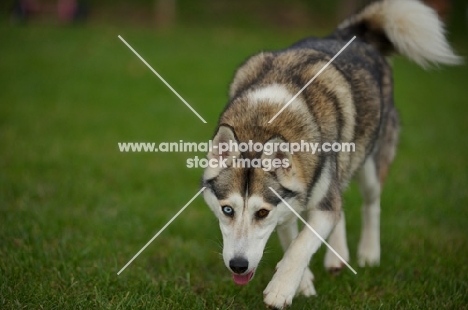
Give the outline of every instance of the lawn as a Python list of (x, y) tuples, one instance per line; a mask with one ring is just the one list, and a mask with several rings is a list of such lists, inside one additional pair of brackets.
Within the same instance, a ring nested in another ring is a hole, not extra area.
[[(307, 30), (275, 31), (232, 28), (180, 28), (163, 33), (147, 28), (123, 28), (96, 25), (84, 27), (0, 27), (0, 222), (0, 309), (263, 309), (262, 292), (272, 275), (281, 253), (276, 234), (270, 240), (262, 263), (253, 281), (246, 287), (235, 286), (220, 256), (222, 242), (217, 221), (200, 197), (118, 277), (117, 272), (199, 189), (201, 169), (187, 169), (185, 164), (186, 157), (205, 154), (159, 153), (119, 153), (117, 142), (207, 141), (211, 136), (218, 116), (227, 100), (227, 87), (235, 69), (247, 56), (260, 50), (281, 48), (308, 34)], [(402, 132), (397, 158), (390, 173), (382, 198), (382, 256), (380, 268), (358, 268), (355, 255), (360, 226), (360, 199), (355, 184), (351, 185), (345, 196), (348, 236), (355, 275), (348, 270), (337, 276), (329, 276), (323, 267), (324, 247), (311, 262), (318, 294), (316, 298), (296, 298), (291, 309), (468, 309), (468, 118), (467, 89), (468, 71), (466, 67), (444, 68), (427, 72), (399, 57), (392, 61), (395, 69), (395, 100), (401, 114)], [(145, 67), (116, 36), (121, 35), (207, 120), (205, 125)], [(468, 54), (468, 42), (455, 41), (460, 53)]]

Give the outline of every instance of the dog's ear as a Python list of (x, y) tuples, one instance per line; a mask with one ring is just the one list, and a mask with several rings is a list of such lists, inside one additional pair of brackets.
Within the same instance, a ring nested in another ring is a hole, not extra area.
[(211, 179), (217, 176), (220, 172), (222, 170), (228, 167), (232, 166), (233, 161), (235, 158), (239, 158), (240, 154), (238, 147), (238, 141), (235, 134), (234, 130), (231, 126), (225, 125), (220, 125), (214, 138), (213, 137), (212, 146), (207, 155), (207, 159), (210, 161), (212, 159), (216, 159), (217, 165), (212, 166), (210, 165), (205, 169), (204, 178), (206, 180)]
[(299, 179), (299, 168), (295, 162), (289, 148), (289, 144), (282, 137), (273, 137), (264, 144), (263, 152), (261, 157), (263, 170), (276, 174), (278, 180), (281, 185), (292, 190), (299, 190), (302, 183)]

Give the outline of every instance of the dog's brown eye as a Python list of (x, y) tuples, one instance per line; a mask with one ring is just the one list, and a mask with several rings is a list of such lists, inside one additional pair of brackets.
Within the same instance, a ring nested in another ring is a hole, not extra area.
[(265, 209), (260, 209), (260, 210), (256, 212), (256, 216), (258, 219), (262, 219), (266, 217), (269, 213), (269, 211)]

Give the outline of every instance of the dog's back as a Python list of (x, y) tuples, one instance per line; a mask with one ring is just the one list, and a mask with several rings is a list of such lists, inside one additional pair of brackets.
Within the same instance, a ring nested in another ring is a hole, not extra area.
[[(337, 154), (339, 178), (345, 185), (362, 162), (365, 156), (372, 151), (379, 128), (382, 110), (387, 113), (393, 110), (391, 69), (384, 57), (372, 46), (359, 40), (352, 43), (313, 81), (289, 107), (270, 124), (268, 122), (288, 100), (298, 93), (347, 42), (331, 37), (326, 39), (308, 38), (299, 42), (284, 50), (256, 55), (248, 60), (238, 71), (231, 86), (231, 101), (219, 123), (230, 124), (241, 130), (236, 132), (240, 141), (246, 141), (250, 139), (264, 143), (269, 138), (275, 135), (281, 135), (287, 142), (314, 141), (322, 144), (326, 142), (354, 143), (356, 147), (355, 152), (341, 152)], [(323, 165), (324, 154), (316, 165)], [(248, 113), (243, 112), (246, 104), (249, 108)], [(301, 104), (307, 106), (307, 110), (299, 108)], [(310, 153), (297, 156), (310, 157)], [(240, 120), (237, 115), (244, 115)], [(277, 105), (271, 105), (276, 100)], [(311, 165), (310, 170), (316, 170)], [(306, 174), (313, 175), (308, 170)], [(251, 101), (256, 101), (254, 106)]]
[[(355, 153), (338, 153), (338, 172), (340, 181), (344, 186), (370, 153), (374, 152), (385, 168), (392, 161), (398, 132), (398, 118), (393, 103), (393, 88), (392, 71), (385, 57), (397, 53), (403, 54), (424, 67), (434, 64), (458, 64), (461, 59), (453, 54), (443, 35), (443, 27), (432, 10), (416, 1), (406, 0), (386, 0), (371, 4), (362, 11), (344, 22), (327, 38), (306, 38), (283, 50), (257, 54), (246, 61), (237, 71), (230, 88), (230, 102), (220, 120), (220, 124), (228, 124), (238, 129), (236, 133), (241, 142), (251, 140), (263, 143), (274, 135), (281, 135), (289, 142), (308, 141), (355, 143)], [(294, 110), (294, 103), (269, 125), (268, 122), (284, 104), (306, 84), (355, 35), (355, 40), (301, 94)], [(388, 169), (384, 168), (379, 172), (381, 181), (385, 178)], [(308, 111), (300, 110), (300, 100), (307, 105)], [(277, 106), (271, 105), (271, 101), (279, 101)], [(314, 124), (310, 125), (311, 118)]]

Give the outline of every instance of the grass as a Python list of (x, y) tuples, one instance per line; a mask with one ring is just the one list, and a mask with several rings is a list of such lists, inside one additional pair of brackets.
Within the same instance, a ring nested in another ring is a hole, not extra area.
[[(235, 287), (219, 255), (222, 241), (217, 222), (201, 198), (197, 198), (184, 213), (118, 277), (117, 272), (197, 191), (202, 170), (185, 168), (186, 154), (118, 153), (117, 141), (205, 141), (211, 137), (218, 116), (227, 100), (227, 86), (237, 65), (255, 51), (284, 47), (310, 32), (303, 29), (288, 32), (244, 29), (185, 28), (161, 33), (150, 29), (95, 26), (79, 28), (42, 27), (0, 28), (0, 224), (0, 309), (263, 309), (262, 292), (272, 275), (281, 253), (276, 234), (271, 238), (262, 264), (253, 282), (245, 287)], [(321, 308), (326, 309), (468, 309), (468, 270), (466, 262), (468, 243), (468, 159), (466, 87), (468, 72), (465, 67), (449, 68), (427, 72), (398, 57), (394, 62), (397, 105), (401, 113), (403, 128), (399, 150), (382, 197), (382, 259), (380, 268), (359, 268), (357, 277), (347, 270), (333, 278), (323, 268), (324, 248), (315, 256), (311, 265), (316, 278), (317, 298), (296, 298), (291, 309)], [(345, 196), (348, 235), (353, 267), (357, 266), (355, 256), (360, 224), (360, 198), (353, 184)], [(203, 124), (116, 38), (121, 34), (209, 123)], [(468, 41), (456, 43), (466, 55)]]

